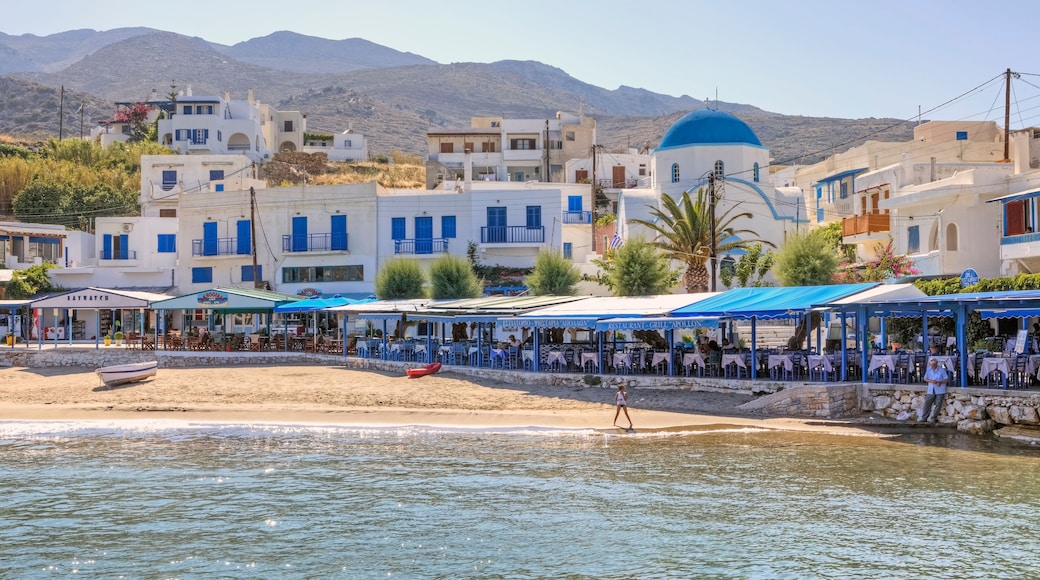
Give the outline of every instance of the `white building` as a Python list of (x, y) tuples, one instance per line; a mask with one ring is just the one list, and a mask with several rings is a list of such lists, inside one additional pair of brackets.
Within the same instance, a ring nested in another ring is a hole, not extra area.
[(80, 260), (73, 260), (63, 267), (51, 270), (50, 274), (57, 284), (66, 288), (79, 288), (92, 287), (138, 289), (167, 289), (173, 286), (173, 271), (177, 262), (176, 243), (178, 224), (176, 219), (153, 217), (108, 217), (95, 219), (95, 234), (76, 232), (89, 240), (84, 246), (93, 250), (93, 255), (85, 256)]
[(237, 191), (266, 188), (266, 181), (257, 178), (257, 164), (245, 155), (146, 155), (141, 157), (141, 176), (140, 203), (142, 215), (146, 217), (176, 217), (181, 195), (200, 193), (218, 193), (224, 191)]
[(303, 147), (303, 152), (311, 154), (316, 153), (323, 153), (327, 155), (328, 160), (333, 162), (364, 161), (368, 160), (368, 154), (367, 141), (364, 135), (350, 128), (339, 134), (329, 135), (327, 139), (308, 134)]
[[(693, 198), (699, 190), (708, 191), (710, 174), (718, 176), (715, 182), (717, 203), (716, 215), (721, 216), (730, 210), (734, 214), (748, 212), (753, 216), (749, 219), (738, 219), (734, 227), (754, 231), (758, 238), (780, 246), (788, 232), (808, 225), (808, 218), (800, 191), (794, 188), (775, 188), (769, 176), (769, 152), (745, 123), (729, 113), (707, 109), (692, 112), (678, 119), (668, 130), (650, 157), (650, 188), (622, 191), (618, 201), (618, 220), (623, 237), (641, 234), (650, 239), (651, 233), (631, 223), (632, 219), (652, 220), (651, 209), (658, 207), (661, 196), (667, 195), (677, 200), (687, 190)], [(720, 262), (727, 256), (719, 255)]]

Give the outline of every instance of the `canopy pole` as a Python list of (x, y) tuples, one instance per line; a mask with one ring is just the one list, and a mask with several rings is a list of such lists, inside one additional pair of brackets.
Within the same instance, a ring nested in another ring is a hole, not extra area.
[(757, 379), (758, 360), (757, 353), (757, 317), (751, 317), (750, 321), (751, 327), (751, 371), (750, 375), (752, 380)]
[(675, 376), (675, 371), (673, 362), (675, 345), (674, 342), (674, 329), (667, 329), (666, 333), (668, 344), (668, 376), (673, 377)]
[(968, 310), (967, 306), (962, 303), (958, 303), (955, 308), (957, 344), (961, 347), (958, 349), (959, 357), (960, 387), (967, 388), (967, 360), (969, 353), (966, 343), (966, 337)]
[(532, 364), (533, 372), (536, 373), (540, 371), (540, 333), (538, 328), (533, 328), (532, 331), (534, 333), (533, 338), (533, 359)]

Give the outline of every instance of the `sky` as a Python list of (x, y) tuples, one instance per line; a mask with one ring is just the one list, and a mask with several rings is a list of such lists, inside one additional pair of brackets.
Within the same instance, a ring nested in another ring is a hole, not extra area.
[(973, 0), (796, 0), (789, 2), (746, 0), (676, 0), (646, 4), (613, 0), (526, 0), (519, 2), (468, 0), (315, 1), (300, 5), (273, 0), (223, 1), (182, 0), (165, 7), (137, 0), (47, 0), (45, 11), (29, 1), (4, 6), (0, 33), (45, 35), (82, 28), (98, 30), (142, 26), (179, 33), (229, 45), (282, 30), (334, 40), (357, 37), (443, 63), (533, 60), (557, 67), (577, 79), (609, 90), (625, 85), (665, 94), (747, 104), (786, 115), (851, 118), (882, 117), (957, 120), (995, 120), (1003, 125), (1005, 69), (1020, 73), (1012, 83), (1012, 128), (1040, 125), (1040, 62), (1031, 26), (1040, 21), (1040, 1), (1013, 0), (990, 5)]

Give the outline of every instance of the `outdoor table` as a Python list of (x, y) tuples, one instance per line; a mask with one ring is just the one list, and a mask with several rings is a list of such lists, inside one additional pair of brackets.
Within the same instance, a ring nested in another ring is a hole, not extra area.
[(979, 372), (979, 376), (980, 378), (988, 376), (991, 372), (998, 371), (1002, 373), (1006, 378), (1010, 373), (1010, 368), (1008, 362), (1011, 359), (1004, 357), (987, 357), (982, 360)]
[(876, 354), (871, 356), (870, 362), (868, 368), (868, 374), (885, 365), (891, 371), (895, 371), (896, 367), (896, 356), (892, 355), (886, 355)]
[(834, 355), (808, 355), (808, 365), (810, 369), (821, 367), (828, 373), (834, 371), (834, 366), (831, 357)]
[(721, 366), (725, 367), (730, 364), (735, 364), (742, 368), (746, 368), (746, 364), (744, 358), (742, 354), (723, 354), (721, 358)]
[(547, 356), (546, 362), (547, 366), (551, 365), (554, 363), (559, 363), (562, 367), (566, 367), (567, 363), (566, 359), (562, 351), (550, 351)]
[(957, 368), (958, 360), (956, 356), (952, 355), (934, 355), (929, 357), (929, 362), (936, 361), (938, 365), (940, 365), (952, 370)]
[(535, 355), (534, 350), (522, 350), (522, 356), (523, 360), (527, 361), (531, 361), (533, 363)]
[(702, 354), (698, 353), (684, 353), (682, 358), (683, 366), (688, 366), (694, 364), (702, 368), (705, 366), (705, 360)]
[(1035, 375), (1040, 379), (1040, 354), (1034, 354), (1028, 356), (1026, 367), (1026, 375)]
[(794, 360), (792, 355), (784, 354), (770, 354), (767, 359), (767, 365), (769, 369), (779, 366), (783, 366), (784, 370), (788, 372), (793, 372), (794, 368)]
[(581, 360), (581, 366), (583, 370), (586, 362), (591, 362), (595, 364), (597, 372), (599, 371), (600, 363), (599, 357), (598, 353), (592, 352), (584, 352), (580, 354)]
[(615, 352), (613, 356), (613, 361), (615, 369), (619, 369), (625, 365), (631, 369), (632, 363), (631, 353), (621, 352)]
[(496, 358), (501, 358), (503, 369), (507, 359), (507, 352), (505, 349), (497, 348), (490, 348), (490, 366), (494, 366), (494, 362)]
[(651, 365), (652, 368), (657, 366), (660, 363), (671, 363), (671, 354), (666, 352), (656, 352), (652, 354)]

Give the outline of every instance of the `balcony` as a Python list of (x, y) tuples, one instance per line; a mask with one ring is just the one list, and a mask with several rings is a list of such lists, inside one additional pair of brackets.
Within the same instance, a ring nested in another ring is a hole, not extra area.
[(1040, 233), (1029, 232), (1021, 234), (1006, 236), (1002, 236), (999, 241), (1000, 245), (1000, 256), (1002, 260), (1017, 260), (1027, 264), (1033, 269), (1040, 261)]
[(239, 255), (237, 248), (238, 238), (217, 238), (212, 240), (192, 239), (192, 256), (212, 256)]
[(543, 226), (532, 227), (524, 226), (486, 226), (481, 228), (481, 243), (490, 244), (543, 244), (545, 239)]
[(615, 179), (609, 178), (596, 179), (598, 185), (603, 188), (618, 189), (635, 188), (639, 186), (638, 180), (634, 178)]
[(348, 234), (318, 233), (320, 234), (292, 235), (282, 235), (282, 251), (287, 253), (310, 252), (348, 251)]
[(889, 232), (890, 226), (890, 219), (889, 214), (867, 214), (843, 218), (842, 227), (843, 237), (850, 237), (860, 235), (878, 233), (885, 233)]
[(136, 251), (129, 251), (125, 252), (125, 255), (118, 255), (120, 253), (100, 251), (98, 257), (98, 259), (102, 261), (128, 261), (137, 259)]
[(394, 254), (420, 255), (439, 253), (448, 253), (448, 238), (431, 238), (429, 239), (406, 239), (394, 240)]
[(592, 224), (592, 211), (565, 211), (563, 213), (562, 220), (564, 224)]

